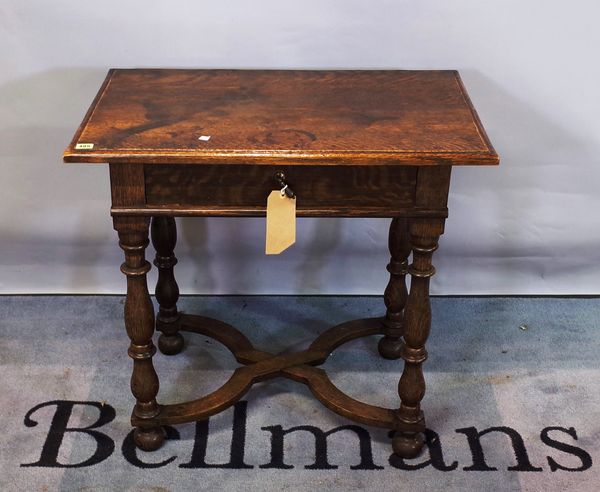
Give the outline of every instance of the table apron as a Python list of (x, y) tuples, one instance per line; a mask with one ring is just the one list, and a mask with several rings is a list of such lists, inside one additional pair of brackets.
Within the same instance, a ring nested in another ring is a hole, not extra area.
[(192, 165), (110, 164), (113, 195), (112, 216), (200, 216), (259, 217), (265, 215), (267, 196), (281, 186), (274, 176), (282, 171), (285, 176), (285, 183), (295, 192), (297, 217), (400, 217), (447, 218), (447, 198), (451, 166), (285, 166), (254, 166), (223, 164), (219, 165)]

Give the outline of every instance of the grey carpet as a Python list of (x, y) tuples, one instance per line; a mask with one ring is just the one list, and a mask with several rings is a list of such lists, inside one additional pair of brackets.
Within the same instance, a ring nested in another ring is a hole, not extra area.
[[(155, 453), (134, 453), (130, 445), (128, 421), (132, 404), (129, 388), (131, 362), (126, 355), (127, 340), (121, 322), (123, 297), (113, 296), (0, 296), (0, 359), (3, 385), (0, 394), (0, 490), (184, 491), (189, 490), (457, 490), (596, 491), (600, 489), (600, 374), (598, 350), (600, 345), (600, 299), (520, 298), (432, 298), (433, 324), (426, 370), (428, 389), (423, 404), (430, 433), (432, 453), (407, 462), (390, 459), (390, 441), (385, 431), (358, 425), (329, 434), (317, 453), (314, 436), (351, 423), (321, 406), (303, 385), (278, 378), (255, 386), (240, 404), (205, 423), (176, 425), (164, 447)], [(320, 331), (345, 320), (382, 314), (382, 299), (370, 297), (184, 297), (179, 304), (182, 310), (220, 318), (242, 329), (257, 347), (273, 351), (304, 348)], [(187, 348), (176, 357), (155, 356), (155, 365), (161, 377), (160, 402), (192, 399), (219, 387), (237, 365), (225, 348), (203, 337), (186, 334)], [(337, 350), (326, 365), (339, 388), (362, 400), (392, 407), (397, 405), (396, 386), (402, 363), (378, 358), (375, 337), (354, 341)], [(76, 431), (93, 425), (90, 431)]]

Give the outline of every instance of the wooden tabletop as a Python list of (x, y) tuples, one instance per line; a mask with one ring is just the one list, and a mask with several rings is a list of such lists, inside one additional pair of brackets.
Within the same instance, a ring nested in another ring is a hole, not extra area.
[(489, 141), (456, 71), (338, 71), (111, 69), (83, 121), (63, 157), (65, 162), (104, 163), (274, 164), (322, 164), (483, 165), (498, 164), (498, 157)]

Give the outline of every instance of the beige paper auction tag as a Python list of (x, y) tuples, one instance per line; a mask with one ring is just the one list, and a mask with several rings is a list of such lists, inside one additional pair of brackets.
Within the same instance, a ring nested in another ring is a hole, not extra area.
[(269, 195), (267, 200), (266, 223), (266, 236), (265, 253), (268, 255), (280, 253), (295, 243), (296, 231), (296, 198), (290, 198), (284, 194), (283, 197), (280, 190), (273, 190)]

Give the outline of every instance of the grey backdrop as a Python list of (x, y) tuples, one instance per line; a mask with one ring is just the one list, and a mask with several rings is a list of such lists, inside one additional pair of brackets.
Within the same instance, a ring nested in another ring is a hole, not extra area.
[[(519, 0), (319, 1), (139, 1), (5, 0), (0, 3), (0, 155), (2, 183), (0, 201), (0, 293), (55, 292), (107, 293), (124, 291), (124, 280), (118, 270), (121, 257), (110, 221), (108, 172), (105, 165), (63, 165), (60, 156), (110, 67), (355, 68), (458, 68), (502, 161), (499, 168), (460, 168), (454, 169), (449, 221), (435, 262), (439, 271), (432, 284), (433, 293), (600, 293), (600, 199), (597, 192), (600, 181), (600, 65), (597, 57), (600, 35), (596, 25), (600, 10), (598, 1)], [(187, 219), (179, 222), (180, 234), (178, 277), (184, 293), (381, 293), (387, 279), (386, 220), (346, 219), (300, 219), (296, 246), (278, 257), (263, 256), (263, 219)]]

